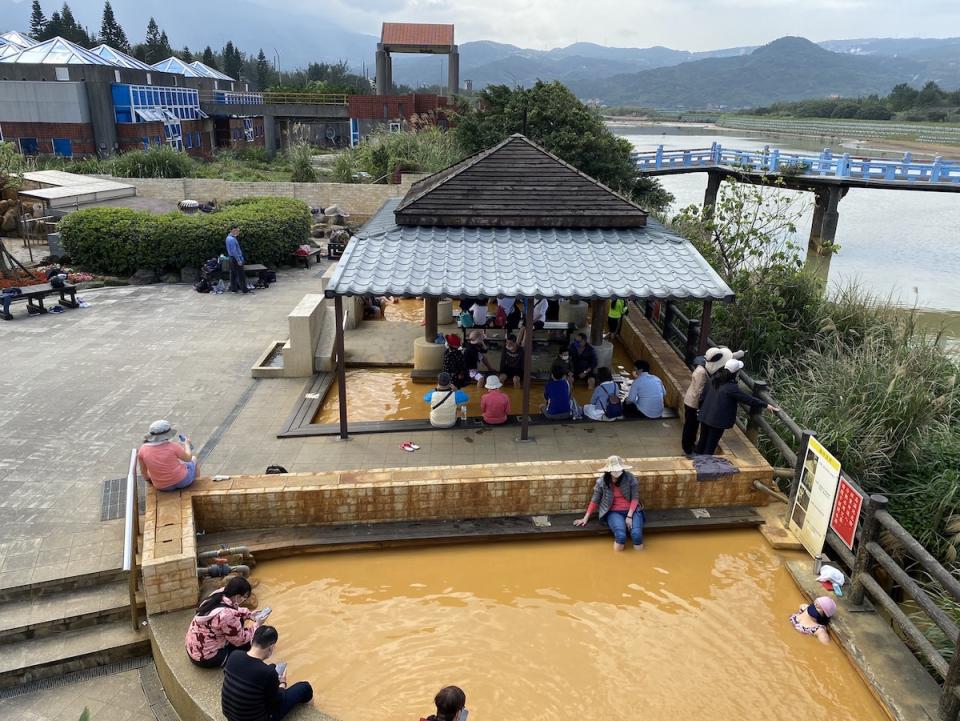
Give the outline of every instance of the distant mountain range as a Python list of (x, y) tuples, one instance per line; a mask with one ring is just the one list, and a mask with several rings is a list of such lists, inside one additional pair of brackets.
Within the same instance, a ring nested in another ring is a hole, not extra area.
[[(782, 38), (766, 46), (736, 47), (703, 52), (690, 52), (662, 47), (614, 48), (584, 42), (543, 52), (485, 40), (460, 44), (460, 80), (472, 80), (475, 90), (489, 84), (530, 85), (538, 79), (563, 81), (584, 98), (596, 98), (608, 104), (651, 105), (664, 108), (717, 106), (738, 107), (837, 94), (852, 95), (888, 92), (899, 81), (918, 86), (933, 79), (946, 89), (960, 88), (960, 39), (861, 39), (824, 41), (818, 46), (800, 38)], [(132, 41), (142, 40), (148, 15), (152, 13), (177, 49), (186, 45), (196, 52), (207, 45), (220, 49), (230, 39), (244, 52), (255, 54), (261, 46), (270, 60), (278, 59), (282, 68), (304, 67), (308, 62), (346, 60), (357, 72), (364, 68), (372, 75), (377, 37), (337, 24), (319, 5), (315, 11), (293, 11), (280, 4), (266, 5), (266, 0), (168, 0), (154, 7), (139, 0), (111, 0), (114, 11)], [(394, 80), (413, 87), (446, 83), (445, 56), (398, 55), (394, 57)], [(26, 0), (0, 0), (0, 29), (27, 29), (31, 4)], [(79, 22), (94, 31), (98, 28), (104, 0), (70, 0), (70, 5)], [(60, 0), (40, 0), (48, 15)]]

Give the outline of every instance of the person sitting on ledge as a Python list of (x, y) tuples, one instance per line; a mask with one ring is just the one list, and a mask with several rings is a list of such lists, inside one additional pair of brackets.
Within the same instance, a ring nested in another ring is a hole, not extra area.
[(469, 335), (467, 344), (463, 352), (464, 361), (469, 377), (476, 382), (478, 391), (483, 385), (487, 372), (496, 372), (489, 362), (486, 357), (487, 349), (485, 344), (483, 331), (474, 329)]
[(520, 388), (524, 370), (524, 349), (519, 346), (515, 335), (511, 334), (506, 336), (505, 347), (501, 355), (499, 380), (503, 383), (511, 382), (515, 388)]
[(438, 376), (437, 388), (427, 392), (424, 397), (424, 401), (430, 404), (430, 423), (433, 428), (451, 428), (458, 423), (457, 408), (467, 403), (469, 399), (468, 395), (454, 386), (450, 374), (442, 371)]
[(501, 390), (502, 385), (497, 375), (489, 375), (485, 382), (486, 393), (481, 397), (481, 407), (483, 422), (490, 425), (501, 425), (508, 422), (511, 410), (510, 398)]
[(569, 347), (570, 356), (574, 381), (585, 380), (592, 391), (595, 384), (595, 373), (598, 363), (597, 355), (594, 348), (588, 341), (587, 335), (582, 332), (578, 332)]
[(543, 416), (549, 420), (568, 420), (571, 416), (571, 388), (562, 368), (555, 366), (551, 371), (552, 379), (545, 385), (544, 396), (546, 403), (540, 407)]
[(159, 491), (173, 491), (191, 486), (198, 474), (199, 470), (190, 439), (180, 435), (178, 442), (172, 439), (178, 434), (167, 420), (158, 420), (151, 424), (138, 453), (139, 468), (142, 476)]
[(592, 420), (610, 421), (622, 417), (624, 413), (624, 405), (619, 395), (620, 391), (619, 385), (613, 379), (611, 370), (606, 367), (597, 368), (596, 375), (597, 384), (594, 389), (590, 403), (583, 407), (583, 415)]
[(450, 375), (452, 381), (459, 389), (471, 383), (467, 372), (464, 355), (461, 349), (461, 340), (459, 336), (454, 334), (449, 334), (445, 336), (446, 343), (442, 358), (441, 367), (441, 371), (446, 372)]
[(666, 391), (663, 383), (660, 378), (650, 373), (650, 365), (648, 361), (641, 359), (634, 362), (636, 376), (631, 385), (625, 401), (623, 411), (625, 416), (629, 417), (652, 418), (659, 418), (663, 416)]
[(224, 667), (224, 675), (221, 696), (221, 710), (227, 721), (280, 721), (298, 705), (309, 703), (313, 697), (313, 689), (307, 681), (300, 681), (287, 688), (286, 664), (266, 664), (267, 660), (273, 655), (279, 636), (277, 631), (273, 626), (262, 625), (253, 634), (251, 648), (245, 653), (235, 653), (229, 657)]
[[(262, 612), (258, 615), (241, 605), (248, 600), (252, 591), (249, 581), (242, 577), (237, 576), (229, 579), (224, 588), (209, 595), (200, 605), (188, 629), (185, 640), (186, 651), (190, 659), (195, 665), (205, 668), (219, 668), (233, 651), (248, 650), (255, 630), (266, 616)], [(255, 626), (245, 625), (248, 620), (254, 620)]]
[(448, 686), (440, 690), (435, 697), (436, 713), (424, 718), (419, 721), (460, 721), (466, 717), (465, 700), (465, 693), (458, 686)]
[(798, 612), (791, 616), (790, 620), (795, 629), (802, 634), (816, 637), (821, 643), (830, 644), (830, 637), (827, 628), (831, 619), (835, 614), (837, 609), (836, 602), (828, 596), (819, 597), (811, 604), (801, 606)]
[(631, 536), (635, 550), (643, 550), (643, 529), (645, 518), (643, 507), (640, 502), (637, 478), (619, 456), (614, 455), (609, 457), (605, 466), (599, 470), (603, 474), (597, 478), (591, 500), (583, 517), (574, 521), (575, 526), (584, 527), (594, 511), (599, 510), (600, 521), (605, 521), (615, 536), (614, 551), (624, 551), (627, 533)]

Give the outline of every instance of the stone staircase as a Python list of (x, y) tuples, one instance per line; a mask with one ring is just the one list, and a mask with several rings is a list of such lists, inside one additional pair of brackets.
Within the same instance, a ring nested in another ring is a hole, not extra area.
[(90, 574), (0, 590), (0, 694), (12, 688), (149, 654), (150, 644), (146, 628), (132, 629), (126, 575), (120, 570), (96, 574)]

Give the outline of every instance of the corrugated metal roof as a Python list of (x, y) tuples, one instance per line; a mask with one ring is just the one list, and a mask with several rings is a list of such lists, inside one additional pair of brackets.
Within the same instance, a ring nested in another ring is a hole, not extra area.
[(153, 69), (150, 65), (141, 61), (134, 57), (103, 43), (102, 44), (90, 49), (91, 52), (105, 59), (114, 65), (125, 68), (149, 71)]
[(688, 241), (651, 220), (645, 228), (599, 229), (429, 227), (396, 225), (393, 214), (400, 200), (391, 198), (349, 244), (326, 290), (327, 295), (467, 296), (523, 296), (598, 298), (608, 297), (719, 300), (733, 300), (733, 292)]
[(13, 55), (0, 57), (0, 62), (23, 64), (69, 65), (101, 65), (114, 66), (112, 62), (70, 41), (58, 36), (51, 39), (24, 49)]
[(192, 61), (189, 65), (197, 71), (202, 76), (214, 79), (236, 82), (235, 79), (199, 61)]
[(403, 225), (444, 225), (494, 227), (622, 228), (644, 226), (647, 215), (643, 209), (520, 134), (515, 134), (492, 147), (414, 184), (398, 208), (396, 216), (397, 223)]
[(17, 31), (7, 31), (0, 34), (0, 39), (4, 42), (18, 47), (22, 49), (31, 47), (37, 44), (37, 41), (26, 35)]
[(385, 23), (382, 26), (381, 42), (385, 45), (403, 45), (444, 47), (454, 45), (454, 25), (448, 24), (398, 23)]
[(152, 69), (159, 71), (183, 75), (189, 77), (202, 77), (200, 73), (194, 68), (184, 62), (176, 56), (172, 56), (168, 58), (152, 65)]

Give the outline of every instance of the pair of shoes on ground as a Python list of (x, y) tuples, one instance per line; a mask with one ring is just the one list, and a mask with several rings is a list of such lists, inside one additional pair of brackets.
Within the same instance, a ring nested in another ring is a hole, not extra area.
[(416, 444), (412, 441), (406, 441), (400, 444), (401, 449), (407, 452), (414, 452), (420, 448), (420, 446)]

